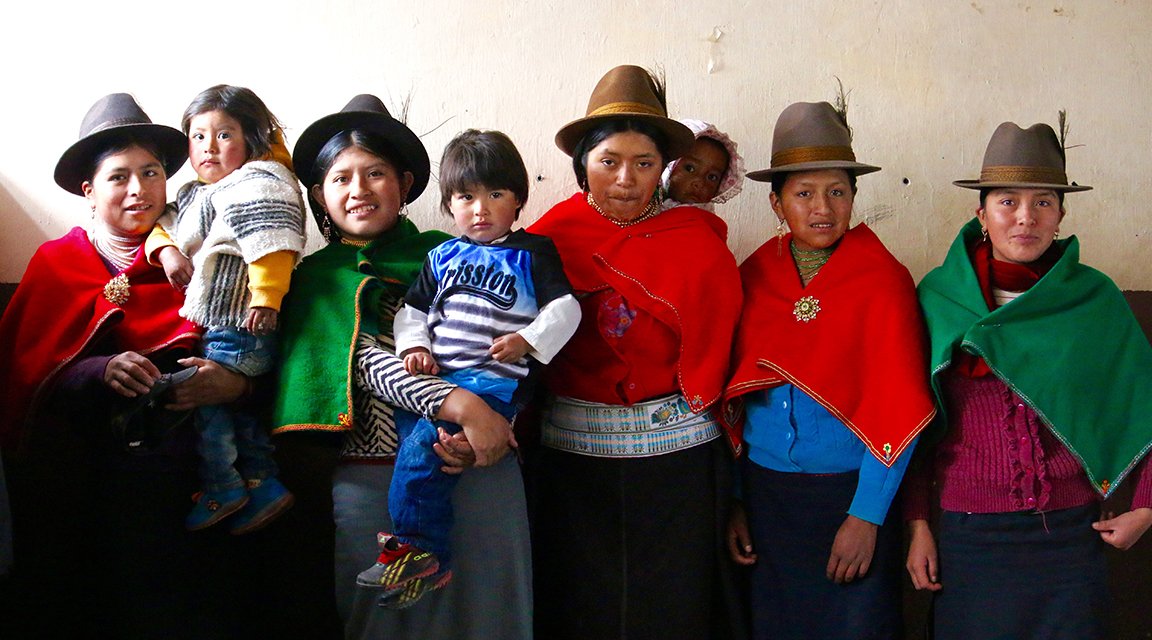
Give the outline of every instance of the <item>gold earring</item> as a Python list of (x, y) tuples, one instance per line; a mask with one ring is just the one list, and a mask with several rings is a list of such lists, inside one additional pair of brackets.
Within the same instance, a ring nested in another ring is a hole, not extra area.
[(1054, 236), (1054, 240), (1057, 239), (1059, 239), (1060, 232), (1058, 228), (1055, 231)]
[(776, 231), (776, 235), (778, 240), (777, 253), (778, 259), (782, 254), (782, 247), (784, 243), (784, 239), (786, 234), (784, 227), (785, 223), (783, 219), (779, 219)]
[(983, 240), (986, 241), (988, 240), (988, 233), (987, 228), (983, 227), (982, 226), (981, 231)]

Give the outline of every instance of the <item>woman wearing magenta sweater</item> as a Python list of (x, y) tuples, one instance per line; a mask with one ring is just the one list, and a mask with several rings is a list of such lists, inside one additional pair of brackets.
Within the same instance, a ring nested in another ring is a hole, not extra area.
[[(1144, 473), (1142, 457), (1152, 441), (1152, 350), (1116, 285), (1101, 273), (1080, 263), (1077, 238), (1058, 240), (1065, 193), (1091, 188), (1067, 183), (1063, 142), (1047, 124), (1037, 124), (1025, 130), (1010, 122), (1001, 124), (989, 142), (980, 179), (954, 182), (958, 186), (980, 190), (980, 205), (951, 248), (943, 264), (924, 278), (918, 289), (931, 340), (932, 383), (941, 410), (921, 442), (937, 441), (918, 470), (908, 472), (904, 512), (914, 534), (906, 566), (917, 589), (935, 590), (935, 638), (1101, 638), (1106, 589), (1104, 543), (1127, 550), (1152, 523), (1152, 473)], [(1101, 515), (1099, 503), (1130, 475), (1137, 484), (1131, 512)], [(929, 487), (935, 479), (942, 509), (939, 552), (927, 524)]]

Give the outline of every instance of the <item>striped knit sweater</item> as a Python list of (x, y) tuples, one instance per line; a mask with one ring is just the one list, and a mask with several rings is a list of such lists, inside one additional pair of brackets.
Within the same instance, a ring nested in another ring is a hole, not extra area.
[(280, 163), (272, 161), (251, 161), (212, 185), (193, 180), (181, 188), (176, 199), (178, 213), (174, 221), (166, 214), (161, 223), (182, 252), (192, 260), (195, 271), (186, 293), (186, 300), (180, 315), (203, 326), (241, 327), (249, 306), (248, 264), (266, 255), (279, 251), (294, 251), (299, 255), (305, 245), (304, 206), (300, 187), (294, 175)]

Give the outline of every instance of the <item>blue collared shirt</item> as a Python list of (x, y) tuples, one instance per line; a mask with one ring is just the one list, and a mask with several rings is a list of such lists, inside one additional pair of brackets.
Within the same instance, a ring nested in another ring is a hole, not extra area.
[(780, 472), (819, 474), (838, 473), (859, 470), (859, 480), (849, 514), (878, 525), (882, 524), (908, 465), (915, 442), (889, 468), (874, 457), (856, 435), (810, 396), (789, 383), (745, 395), (746, 420), (744, 435), (750, 461), (763, 467)]

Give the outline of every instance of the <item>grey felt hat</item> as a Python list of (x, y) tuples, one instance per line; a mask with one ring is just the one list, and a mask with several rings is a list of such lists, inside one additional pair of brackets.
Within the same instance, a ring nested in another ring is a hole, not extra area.
[(151, 141), (163, 155), (162, 159), (166, 176), (170, 177), (177, 172), (187, 159), (188, 142), (186, 137), (180, 130), (164, 125), (154, 124), (132, 96), (126, 93), (113, 93), (100, 98), (88, 111), (81, 124), (78, 141), (72, 145), (62, 154), (55, 168), (54, 177), (56, 183), (65, 190), (83, 196), (82, 183), (90, 179), (93, 162), (106, 147), (109, 142), (127, 134)]
[(952, 184), (967, 189), (1000, 188), (1030, 188), (1049, 189), (1059, 192), (1077, 192), (1093, 189), (1089, 186), (1069, 184), (1065, 170), (1065, 156), (1064, 149), (1054, 130), (1048, 124), (1038, 123), (1024, 130), (1012, 122), (1003, 122), (994, 132), (987, 147), (980, 176), (978, 180), (957, 180)]
[(832, 169), (843, 169), (857, 176), (879, 171), (880, 167), (857, 162), (851, 145), (852, 137), (843, 115), (827, 102), (812, 103), (800, 102), (788, 106), (779, 116), (774, 131), (771, 164), (771, 168), (749, 172), (746, 178), (767, 183), (777, 173)]

